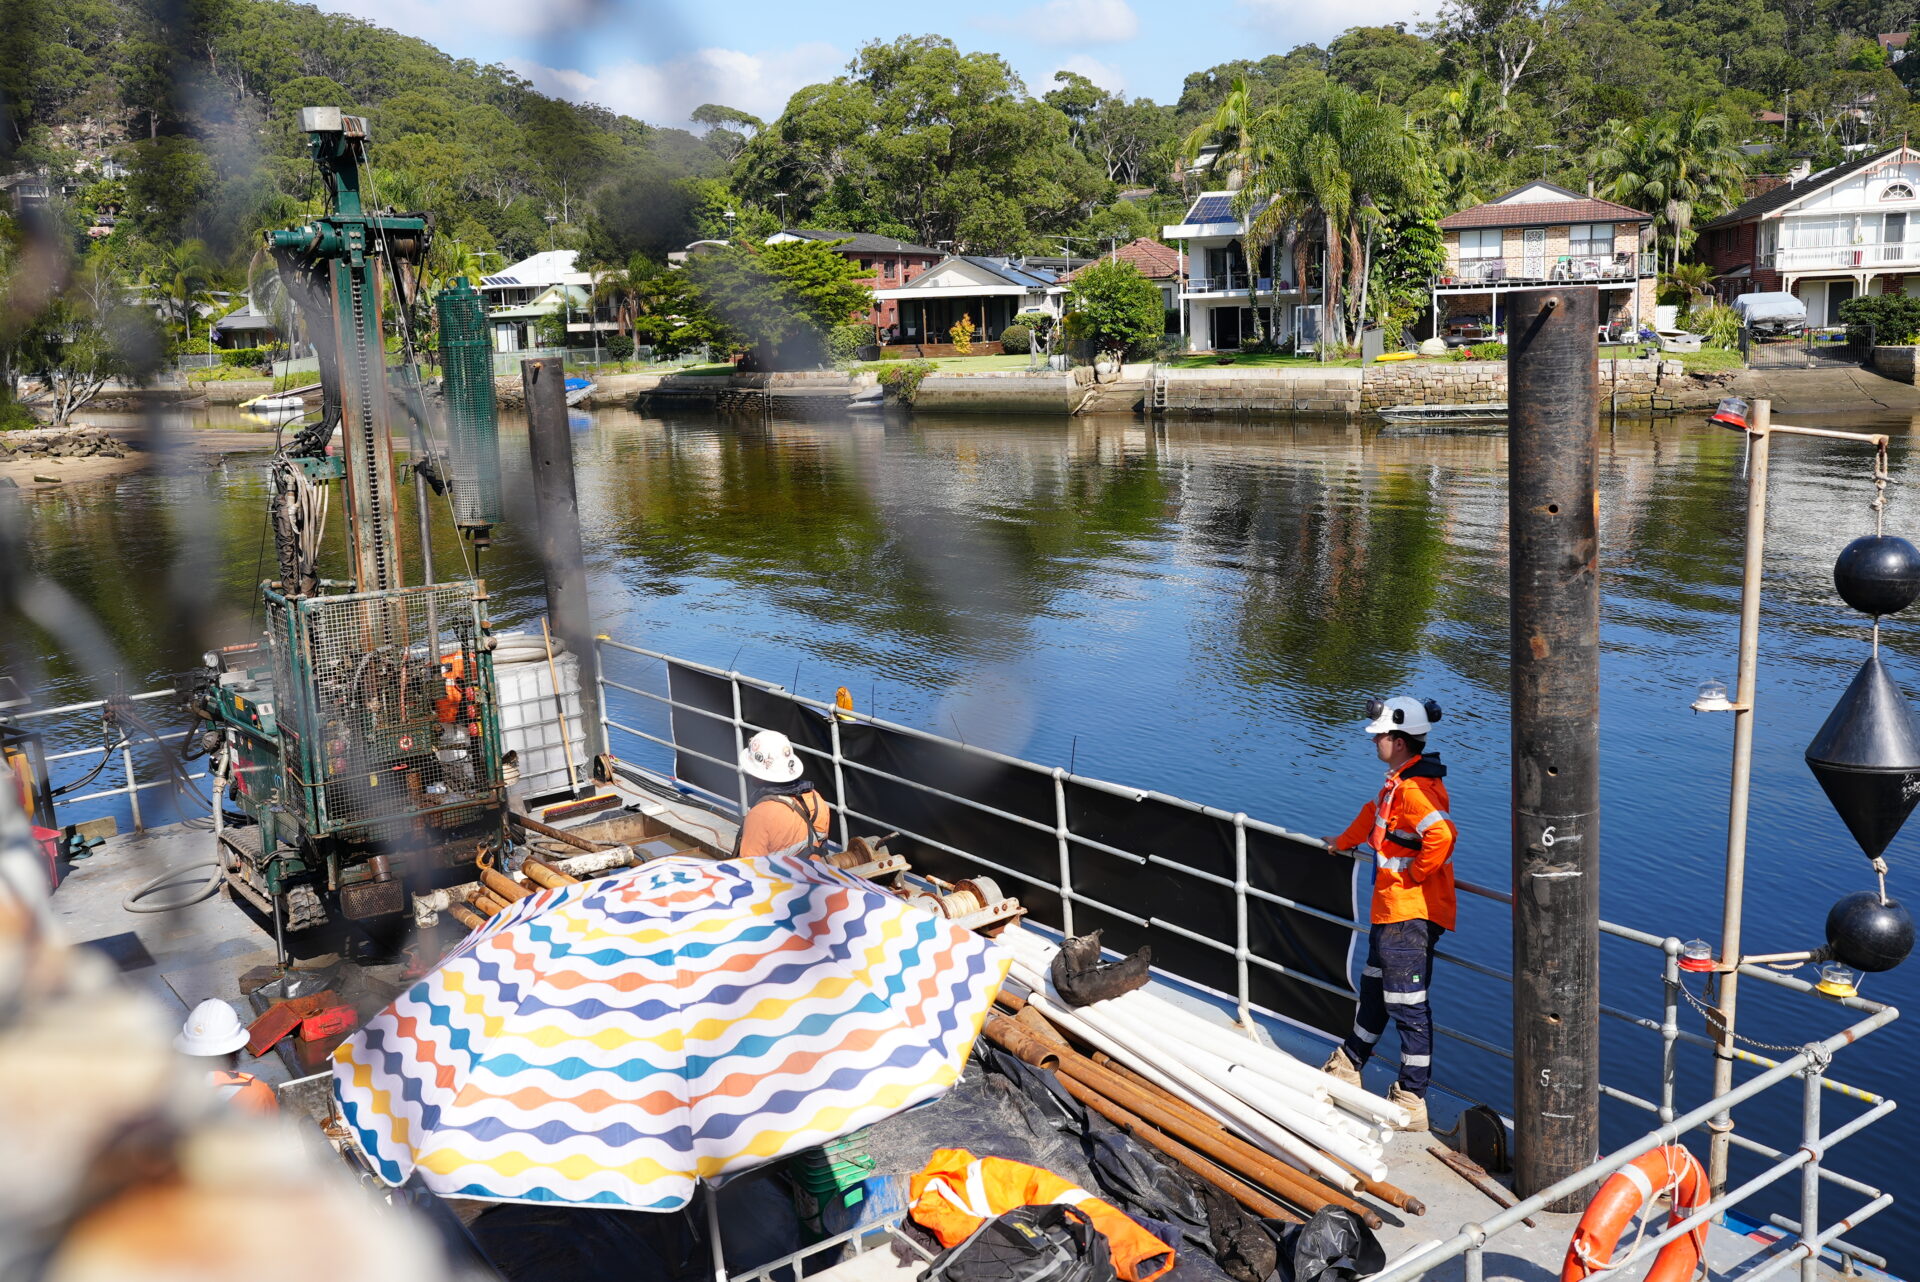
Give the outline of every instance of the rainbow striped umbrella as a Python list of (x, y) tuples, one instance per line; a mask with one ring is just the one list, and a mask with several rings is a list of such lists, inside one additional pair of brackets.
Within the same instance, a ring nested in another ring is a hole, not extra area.
[(333, 1089), (345, 1117), (381, 1178), (396, 1186), (415, 1173), (443, 1196), (675, 1210), (690, 1202), (697, 1182), (763, 1165), (943, 1094), (957, 1078), (1010, 962), (1001, 947), (821, 862), (800, 856), (717, 862), (673, 855), (598, 881), (541, 891), (497, 915), (335, 1052)]

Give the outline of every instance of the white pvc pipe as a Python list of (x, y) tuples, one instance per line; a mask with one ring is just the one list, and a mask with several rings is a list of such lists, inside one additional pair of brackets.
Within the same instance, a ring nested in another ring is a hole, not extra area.
[(1131, 1033), (1117, 1032), (1096, 1015), (1090, 1006), (1069, 1010), (1048, 998), (1044, 974), (1023, 960), (1017, 950), (1013, 974), (1031, 989), (1030, 998), (1045, 1016), (1082, 1035), (1105, 1052), (1182, 1099), (1201, 1103), (1244, 1137), (1284, 1161), (1349, 1193), (1359, 1191), (1358, 1178), (1299, 1138), (1229, 1093), (1180, 1065), (1150, 1060), (1125, 1042)]

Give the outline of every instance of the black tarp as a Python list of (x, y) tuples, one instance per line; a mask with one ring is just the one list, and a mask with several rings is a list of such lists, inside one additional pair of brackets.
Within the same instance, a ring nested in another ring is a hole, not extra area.
[[(960, 744), (857, 721), (838, 724), (846, 797), (840, 797), (830, 762), (830, 754), (832, 726), (824, 715), (794, 702), (785, 692), (741, 680), (737, 684), (746, 732), (777, 728), (795, 741), (810, 778), (832, 805), (850, 807), (852, 835), (903, 834), (888, 846), (909, 855), (916, 870), (951, 879), (989, 874), (1041, 924), (1060, 928), (1059, 849), (1054, 832), (1060, 807), (1051, 770), (1036, 765), (1007, 763)], [(1150, 942), (1157, 968), (1226, 994), (1237, 990), (1234, 823), (1152, 794), (1120, 795), (1068, 776), (1061, 783), (1068, 831), (1127, 853), (1133, 859), (1074, 843), (1070, 855), (1075, 891), (1152, 924), (1147, 925), (1077, 900), (1072, 911), (1075, 932), (1102, 928), (1106, 946), (1126, 953)], [(679, 779), (725, 799), (739, 796), (738, 771), (694, 756), (686, 748), (729, 763), (735, 759), (733, 681), (669, 663), (670, 697), (719, 716), (673, 709)], [(1352, 862), (1303, 843), (1248, 828), (1246, 835), (1248, 885), (1345, 918), (1354, 917)], [(1347, 990), (1348, 928), (1248, 896), (1249, 953)], [(1352, 1025), (1354, 999), (1248, 964), (1251, 1000), (1287, 1018), (1339, 1037)], [(913, 785), (925, 784), (1015, 817), (986, 813)], [(1163, 922), (1226, 946), (1225, 952), (1158, 925)], [(1035, 881), (1000, 875), (975, 860), (987, 860)], [(974, 859), (951, 855), (923, 839), (973, 853)], [(1179, 870), (1189, 868), (1226, 880), (1222, 885)]]

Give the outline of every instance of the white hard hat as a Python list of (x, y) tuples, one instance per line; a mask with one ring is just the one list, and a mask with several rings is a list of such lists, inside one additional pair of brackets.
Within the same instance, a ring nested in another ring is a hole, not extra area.
[(1406, 696), (1395, 696), (1384, 700), (1377, 698), (1370, 699), (1367, 706), (1367, 715), (1371, 718), (1364, 728), (1364, 734), (1375, 735), (1396, 732), (1411, 736), (1424, 736), (1431, 732), (1433, 723), (1441, 719), (1441, 707), (1433, 700), (1419, 700)]
[(790, 739), (778, 731), (762, 730), (751, 738), (739, 756), (739, 767), (751, 777), (770, 783), (787, 783), (799, 778), (804, 770), (795, 753)]
[(189, 1056), (210, 1057), (224, 1055), (238, 1050), (248, 1042), (249, 1033), (229, 1004), (219, 999), (207, 999), (193, 1009), (174, 1041), (176, 1049)]

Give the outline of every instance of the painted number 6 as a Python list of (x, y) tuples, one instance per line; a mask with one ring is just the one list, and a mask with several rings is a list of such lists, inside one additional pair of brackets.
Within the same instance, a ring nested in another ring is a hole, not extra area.
[(1551, 848), (1555, 843), (1556, 839), (1555, 834), (1555, 826), (1548, 826), (1543, 830), (1541, 838), (1541, 843), (1543, 847)]

